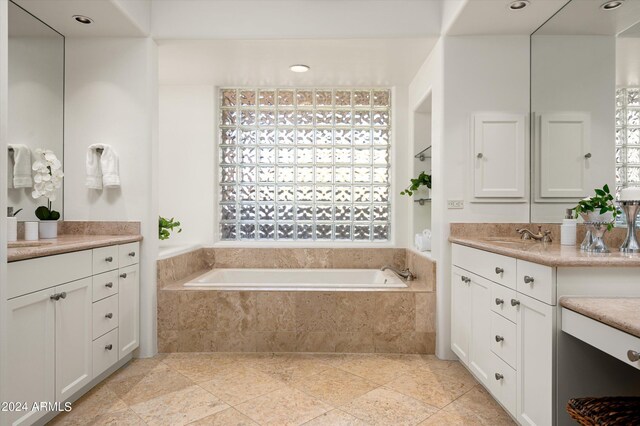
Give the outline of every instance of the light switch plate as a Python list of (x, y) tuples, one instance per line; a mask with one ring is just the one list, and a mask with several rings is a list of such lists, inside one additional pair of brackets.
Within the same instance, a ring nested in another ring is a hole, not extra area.
[(450, 209), (463, 209), (464, 207), (464, 201), (462, 200), (447, 200), (447, 208)]

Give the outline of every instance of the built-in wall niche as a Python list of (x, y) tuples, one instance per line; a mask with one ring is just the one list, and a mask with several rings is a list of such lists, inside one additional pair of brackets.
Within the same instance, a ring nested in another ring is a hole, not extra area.
[[(430, 92), (417, 106), (413, 112), (413, 160), (411, 177), (415, 178), (422, 172), (432, 175), (432, 95)], [(425, 229), (431, 229), (431, 191), (426, 188), (422, 187), (412, 196), (413, 212), (412, 230), (414, 235), (421, 232)]]
[(573, 0), (531, 36), (531, 222), (561, 222), (567, 208), (573, 208), (579, 200), (594, 193), (594, 189), (608, 184), (611, 190), (640, 185), (640, 148), (640, 139), (632, 137), (640, 132), (640, 102), (629, 104), (626, 89), (640, 87), (640, 38), (640, 5), (634, 2), (626, 2), (616, 10), (604, 10), (596, 3)]
[[(48, 202), (44, 198), (36, 199), (32, 198), (33, 180), (30, 166), (36, 159), (36, 148), (51, 150), (62, 163), (63, 159), (64, 80), (64, 37), (46, 24), (14, 3), (9, 2), (8, 7), (8, 144), (16, 149), (9, 151), (7, 169), (10, 184), (8, 190), (8, 206), (23, 210), (17, 217), (19, 221), (35, 220), (35, 209)], [(62, 188), (56, 192), (56, 200), (52, 202), (53, 209), (63, 214)], [(16, 165), (17, 150), (21, 151), (20, 165)], [(26, 178), (15, 181), (15, 175)]]

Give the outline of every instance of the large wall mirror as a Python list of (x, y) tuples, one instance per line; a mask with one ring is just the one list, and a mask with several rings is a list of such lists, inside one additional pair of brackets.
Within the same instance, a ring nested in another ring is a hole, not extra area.
[(579, 199), (594, 194), (594, 188), (608, 184), (612, 192), (628, 186), (640, 186), (640, 22), (640, 0), (630, 0), (611, 2), (586, 0), (571, 0), (531, 36), (531, 222), (561, 222), (566, 209), (574, 207)]
[[(8, 98), (9, 110), (8, 140), (9, 148), (7, 169), (9, 186), (8, 191), (8, 205), (16, 210), (22, 208), (23, 210), (17, 217), (19, 221), (35, 220), (34, 212), (37, 207), (48, 203), (46, 198), (33, 199), (32, 195), (33, 189), (33, 173), (30, 169), (36, 158), (36, 149), (51, 150), (62, 163), (63, 158), (64, 82), (64, 37), (41, 21), (12, 2), (9, 2), (8, 79)], [(56, 192), (56, 200), (52, 202), (53, 209), (62, 213), (62, 188)]]

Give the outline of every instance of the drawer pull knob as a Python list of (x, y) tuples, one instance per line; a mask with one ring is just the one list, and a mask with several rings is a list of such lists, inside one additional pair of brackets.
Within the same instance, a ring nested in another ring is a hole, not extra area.
[(113, 282), (109, 282), (105, 284), (105, 287), (110, 288), (114, 287), (113, 286)]
[(496, 298), (495, 300), (495, 304), (497, 305), (501, 305), (504, 304), (504, 300), (499, 298)]
[(61, 292), (59, 295), (61, 299), (66, 299), (67, 293), (65, 292)]
[(471, 279), (467, 277), (463, 276), (462, 275), (461, 279), (464, 283), (468, 283), (467, 284), (471, 282)]
[(495, 269), (495, 273), (498, 274), (502, 274), (504, 273), (504, 269), (499, 267), (496, 267)]
[(131, 252), (129, 252), (128, 255), (130, 257), (135, 257), (136, 255), (137, 254), (133, 251)]
[(530, 284), (534, 283), (534, 278), (530, 276), (525, 275), (524, 278), (524, 282), (528, 284)]
[(113, 257), (110, 256), (105, 258), (105, 262), (109, 262), (109, 263), (113, 261)]
[(502, 380), (504, 377), (503, 375), (499, 373), (495, 373), (495, 379), (498, 381)]
[(495, 336), (495, 340), (496, 342), (500, 342), (504, 341), (504, 337), (497, 335)]
[(640, 352), (639, 352), (632, 350), (628, 350), (627, 355), (628, 359), (632, 362), (635, 362), (640, 361)]
[(105, 316), (105, 318), (110, 319), (114, 318), (113, 317), (113, 313), (107, 313)]
[(109, 350), (109, 351), (113, 349), (113, 345), (112, 344), (108, 344), (105, 346), (105, 350)]
[(514, 306), (518, 306), (520, 305), (520, 301), (515, 299), (511, 299), (511, 305)]
[(120, 273), (120, 277), (124, 279), (128, 278), (127, 277), (127, 274), (126, 273), (122, 273), (121, 275)]
[(60, 299), (60, 295), (61, 294), (57, 293), (50, 296), (51, 301), (52, 300), (57, 301)]

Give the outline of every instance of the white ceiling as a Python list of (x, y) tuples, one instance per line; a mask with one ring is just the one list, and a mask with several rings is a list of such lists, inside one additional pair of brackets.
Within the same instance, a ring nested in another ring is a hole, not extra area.
[[(160, 41), (159, 46), (159, 78), (161, 84), (196, 84), (250, 86), (382, 86), (405, 85), (409, 83), (436, 43), (436, 38), (417, 39), (281, 40), (217, 40), (195, 41)], [(291, 72), (287, 67), (298, 62), (311, 66), (310, 72), (300, 74)]]
[(267, 39), (316, 38), (357, 38), (418, 37), (439, 35), (443, 0), (214, 0), (152, 0), (152, 33), (156, 39)]
[[(508, 8), (509, 4), (514, 0), (468, 0), (464, 6), (459, 12), (456, 19), (448, 28), (447, 35), (529, 35), (566, 4), (568, 0), (530, 0), (530, 4), (526, 8), (515, 11)], [(579, 2), (584, 0), (574, 0)]]
[(568, 4), (536, 33), (546, 35), (616, 35), (630, 28), (640, 21), (640, 0), (624, 0), (624, 5), (618, 9), (607, 11), (602, 10), (601, 6), (606, 0), (573, 0)]

